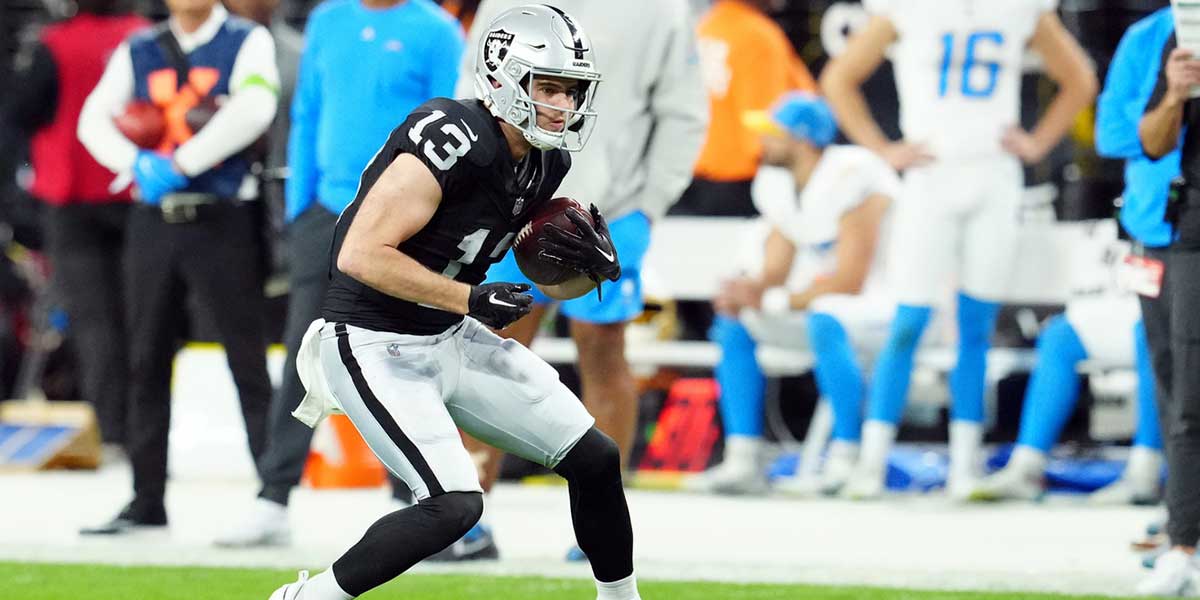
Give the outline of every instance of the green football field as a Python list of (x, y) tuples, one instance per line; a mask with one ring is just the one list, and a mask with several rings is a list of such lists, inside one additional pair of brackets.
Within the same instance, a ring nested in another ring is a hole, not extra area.
[[(265, 600), (276, 587), (295, 578), (295, 571), (265, 569), (124, 567), (104, 565), (68, 565), (0, 562), (0, 599), (13, 600)], [(757, 584), (731, 584), (700, 582), (647, 582), (639, 584), (644, 600), (763, 600), (822, 599), (907, 600), (942, 599), (1039, 600), (1055, 598), (1098, 599), (1102, 596), (1070, 596), (1024, 593), (944, 592), (872, 588)], [(568, 600), (590, 600), (595, 598), (594, 586), (588, 580), (460, 575), (410, 574), (362, 597), (373, 600)]]

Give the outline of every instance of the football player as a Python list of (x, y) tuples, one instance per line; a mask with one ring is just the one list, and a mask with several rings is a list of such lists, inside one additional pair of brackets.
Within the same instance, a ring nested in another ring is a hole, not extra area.
[[(1055, 12), (1056, 0), (865, 0), (871, 18), (826, 69), (820, 82), (848, 138), (877, 152), (904, 175), (904, 189), (897, 204), (892, 252), (898, 307), (888, 341), (878, 359), (871, 386), (859, 464), (844, 492), (854, 498), (873, 498), (882, 493), (887, 459), (905, 403), (915, 349), (928, 322), (941, 284), (955, 275), (960, 287), (957, 299), (958, 362), (950, 377), (951, 405), (949, 492), (956, 497), (966, 497), (979, 474), (987, 350), (1000, 303), (1009, 282), (1018, 229), (1018, 214), (1023, 182), (1022, 163), (1038, 163), (1061, 139), (1077, 113), (1094, 98), (1098, 82), (1083, 51), (1067, 32)], [(895, 71), (904, 140), (888, 141), (869, 113), (860, 85), (878, 68), (890, 51)], [(1020, 78), (1026, 47), (1037, 53), (1059, 90), (1032, 133), (1019, 128)]]
[[(854, 146), (832, 145), (838, 127), (826, 102), (809, 93), (792, 93), (779, 100), (769, 113), (750, 114), (746, 124), (763, 135), (765, 163), (755, 182), (755, 202), (771, 227), (764, 245), (761, 275), (727, 280), (713, 303), (718, 315), (710, 335), (722, 347), (722, 357), (715, 371), (721, 391), (720, 407), (726, 434), (724, 462), (688, 482), (689, 489), (727, 493), (765, 492), (767, 482), (763, 460), (763, 405), (764, 377), (754, 355), (758, 343), (811, 349), (815, 358), (814, 368), (821, 394), (830, 401), (833, 411), (833, 440), (823, 476), (783, 482), (788, 491), (833, 493), (841, 487), (857, 455), (865, 381), (857, 358), (860, 350), (882, 342), (895, 305), (884, 290), (881, 245), (890, 206), (901, 184), (889, 165), (871, 151)], [(767, 178), (782, 177), (774, 186)], [(813, 476), (817, 470), (802, 466)]]
[[(533, 291), (534, 309), (502, 334), (530, 346), (544, 317), (554, 307), (570, 320), (570, 332), (577, 349), (581, 396), (586, 407), (597, 419), (597, 426), (617, 442), (626, 464), (634, 446), (638, 407), (637, 386), (625, 356), (626, 323), (643, 313), (641, 264), (650, 242), (651, 224), (660, 218), (686, 187), (705, 135), (708, 100), (704, 93), (689, 7), (684, 0), (607, 0), (555, 0), (546, 2), (584, 21), (605, 65), (604, 93), (596, 100), (606, 122), (582, 152), (573, 155), (573, 167), (558, 192), (569, 197), (593, 198), (611, 222), (612, 239), (621, 257), (622, 279), (605, 287), (602, 300), (592, 295), (559, 304)], [(499, 553), (486, 517), (460, 541), (430, 559), (439, 560), (465, 560), (496, 557)], [(481, 459), (482, 483), (486, 496), (498, 478), (502, 455), (494, 448), (468, 438), (467, 449)], [(488, 0), (481, 4), (468, 40), (483, 37), (491, 17), (526, 0)], [(489, 270), (489, 281), (527, 282), (511, 254)], [(478, 57), (464, 53), (457, 97), (469, 96)], [(567, 552), (570, 560), (583, 558), (576, 547)], [(640, 15), (635, 23), (629, 20), (631, 14)]]
[(1136, 295), (1119, 288), (1112, 268), (1130, 253), (1129, 243), (1118, 241), (1115, 220), (1098, 222), (1093, 237), (1102, 242), (1096, 249), (1103, 255), (1097, 274), (1104, 279), (1081, 288), (1067, 304), (1065, 312), (1052, 318), (1037, 337), (1037, 360), (1026, 389), (1017, 444), (1004, 468), (984, 478), (970, 494), (972, 500), (1035, 499), (1043, 494), (1043, 480), (1050, 452), (1075, 407), (1079, 389), (1078, 363), (1086, 359), (1097, 360), (1110, 364), (1136, 366), (1138, 378), (1136, 432), (1128, 461), (1121, 477), (1088, 498), (1097, 504), (1155, 504), (1160, 497), (1160, 479), (1164, 461), (1155, 395), (1155, 382), (1146, 336)]
[[(272, 600), (345, 600), (385, 583), (461, 537), (479, 519), (484, 505), (476, 467), (460, 438), (459, 429), (497, 447), (555, 470), (568, 481), (575, 536), (591, 561), (600, 600), (637, 600), (630, 519), (622, 484), (618, 445), (594, 427), (594, 420), (548, 364), (520, 344), (493, 334), (531, 311), (529, 285), (498, 282), (483, 284), (487, 267), (501, 259), (530, 213), (551, 198), (570, 165), (568, 152), (582, 149), (597, 118), (592, 106), (600, 76), (586, 32), (567, 14), (543, 5), (527, 5), (499, 14), (478, 46), (477, 100), (435, 99), (416, 109), (391, 135), (364, 172), (357, 197), (340, 218), (335, 230), (330, 286), (320, 319), (311, 325), (299, 354), (298, 369), (309, 394), (295, 414), (310, 425), (332, 410), (346, 413), (380, 461), (411, 487), (417, 504), (382, 517), (326, 571), (310, 579), (307, 574), (275, 591)], [(603, 218), (593, 207), (591, 218), (579, 211), (568, 213), (578, 233), (552, 228), (542, 238), (543, 259), (578, 270), (580, 277), (540, 289), (551, 298), (574, 298), (594, 289), (593, 280), (617, 280), (621, 270)]]

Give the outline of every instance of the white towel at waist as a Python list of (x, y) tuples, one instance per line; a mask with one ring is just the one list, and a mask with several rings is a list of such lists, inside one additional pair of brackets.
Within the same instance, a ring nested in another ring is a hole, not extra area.
[(329, 414), (344, 414), (343, 410), (331, 391), (324, 372), (321, 359), (321, 331), (326, 323), (324, 319), (317, 319), (310, 324), (303, 338), (296, 360), (296, 366), (299, 377), (306, 390), (305, 396), (292, 415), (312, 429)]

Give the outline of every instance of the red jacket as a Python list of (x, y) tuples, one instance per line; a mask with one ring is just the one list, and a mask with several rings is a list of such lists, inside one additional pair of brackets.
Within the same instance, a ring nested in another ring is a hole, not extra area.
[(57, 71), (57, 99), (54, 119), (35, 134), (31, 142), (31, 157), (35, 177), (32, 188), (32, 194), (52, 205), (130, 202), (128, 189), (114, 196), (107, 188), (116, 176), (96, 161), (78, 140), (76, 134), (79, 115), (85, 100), (100, 79), (111, 53), (132, 32), (149, 25), (147, 20), (134, 15), (111, 16), (83, 14), (45, 28), (41, 36), (41, 41), (53, 57)]

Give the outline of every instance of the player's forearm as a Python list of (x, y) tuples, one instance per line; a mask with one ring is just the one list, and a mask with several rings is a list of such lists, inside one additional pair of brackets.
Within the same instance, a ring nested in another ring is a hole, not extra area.
[(1073, 124), (1076, 116), (1094, 100), (1096, 92), (1097, 84), (1095, 77), (1089, 72), (1079, 74), (1069, 82), (1064, 82), (1060, 90), (1031, 134), (1040, 147), (1048, 150), (1058, 144)]
[(415, 260), (395, 248), (381, 244), (366, 246), (352, 245), (348, 239), (343, 245), (337, 258), (337, 267), (344, 273), (367, 286), (394, 297), (464, 315), (469, 312), (470, 286), (429, 270)]
[(877, 152), (881, 151), (890, 142), (871, 115), (868, 103), (857, 82), (848, 80), (836, 70), (836, 65), (831, 65), (821, 77), (821, 89), (837, 118), (839, 126), (845, 134), (852, 142)]
[(1139, 136), (1146, 155), (1153, 159), (1161, 158), (1172, 151), (1178, 143), (1181, 128), (1184, 103), (1173, 98), (1169, 95), (1165, 95), (1162, 101), (1152, 110), (1142, 118), (1139, 124)]
[(244, 90), (234, 95), (215, 113), (210, 121), (192, 138), (177, 149), (174, 160), (186, 176), (195, 176), (208, 170), (233, 155), (243, 150), (267, 131), (275, 115), (278, 103), (276, 94), (268, 87), (256, 86)]
[(860, 293), (866, 277), (850, 273), (835, 273), (833, 275), (815, 280), (812, 284), (802, 291), (792, 294), (790, 298), (790, 306), (792, 310), (805, 310), (818, 297), (830, 294), (845, 294), (852, 295)]
[(761, 282), (765, 288), (781, 286), (785, 284), (792, 268), (796, 251), (795, 245), (778, 231), (773, 229), (768, 235), (764, 245), (764, 257)]

